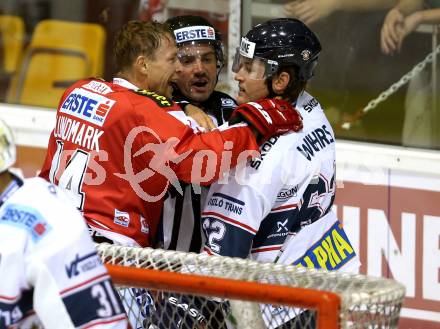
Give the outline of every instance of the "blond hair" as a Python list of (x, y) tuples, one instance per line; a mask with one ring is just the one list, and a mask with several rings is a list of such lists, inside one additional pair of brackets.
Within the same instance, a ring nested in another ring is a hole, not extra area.
[(155, 52), (160, 46), (163, 39), (175, 40), (167, 26), (167, 25), (158, 22), (150, 21), (137, 21), (133, 20), (128, 22), (119, 30), (115, 36), (113, 48), (113, 53), (117, 73), (131, 66), (134, 60), (140, 55), (145, 55), (148, 59), (155, 60)]

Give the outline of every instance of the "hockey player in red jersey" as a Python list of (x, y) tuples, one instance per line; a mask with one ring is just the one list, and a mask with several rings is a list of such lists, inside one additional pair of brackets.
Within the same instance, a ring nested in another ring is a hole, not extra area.
[(236, 124), (206, 133), (197, 132), (187, 125), (188, 117), (170, 100), (176, 68), (176, 48), (174, 40), (167, 27), (159, 23), (133, 21), (126, 24), (116, 37), (114, 50), (118, 73), (112, 84), (96, 79), (81, 80), (67, 89), (60, 100), (56, 118), (56, 126), (50, 137), (47, 156), (40, 175), (68, 191), (74, 204), (83, 212), (95, 240), (145, 247), (151, 245), (151, 237), (155, 236), (157, 223), (163, 203), (163, 197), (170, 183), (176, 185), (178, 180), (207, 184), (218, 178), (221, 172), (247, 159), (258, 150), (258, 142), (264, 141), (272, 135), (301, 129), (301, 117), (290, 104), (275, 100), (245, 104), (237, 109), (234, 116)]

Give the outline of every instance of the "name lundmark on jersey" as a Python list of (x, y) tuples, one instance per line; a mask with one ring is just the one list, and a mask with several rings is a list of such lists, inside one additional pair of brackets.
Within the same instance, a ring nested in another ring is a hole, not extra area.
[(93, 127), (70, 118), (63, 116), (59, 116), (57, 120), (56, 126), (54, 132), (54, 137), (73, 143), (85, 148), (99, 152), (100, 149), (99, 144), (99, 138), (103, 135), (104, 131)]

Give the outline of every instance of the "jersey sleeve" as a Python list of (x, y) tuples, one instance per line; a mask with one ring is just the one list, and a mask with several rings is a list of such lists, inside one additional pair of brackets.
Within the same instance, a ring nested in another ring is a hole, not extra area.
[(287, 142), (279, 141), (280, 137), (273, 137), (260, 147), (261, 156), (250, 160), (245, 167), (240, 166), (226, 179), (222, 179), (212, 185), (202, 215), (203, 230), (207, 238), (204, 252), (228, 256), (245, 258), (250, 257), (262, 261), (272, 261), (282, 246), (293, 223), (297, 209), (297, 202), (293, 201), (291, 196), (295, 194), (297, 187), (297, 180), (286, 176), (286, 172), (296, 161), (286, 164), (290, 159), (285, 151)]
[(207, 239), (203, 251), (209, 254), (215, 254), (225, 256), (246, 258), (250, 253), (253, 240), (259, 229), (261, 221), (265, 213), (268, 206), (266, 198), (256, 190), (249, 185), (241, 186), (235, 183), (222, 184), (217, 182), (212, 185), (209, 192), (205, 206), (202, 213), (202, 227)]
[(202, 185), (209, 185), (218, 179), (222, 173), (226, 172), (235, 167), (239, 162), (244, 163), (250, 158), (258, 153), (258, 147), (254, 136), (250, 129), (245, 125), (234, 125), (236, 126), (226, 127), (222, 130), (216, 129), (210, 132), (185, 134), (176, 149), (179, 153), (185, 150), (191, 150), (186, 158), (175, 167), (176, 172), (181, 180), (187, 182), (198, 183)]
[[(221, 173), (227, 171), (236, 166), (238, 162), (244, 162), (252, 156), (258, 155), (258, 146), (251, 130), (246, 124), (239, 124), (231, 126), (224, 126), (220, 129), (215, 129), (209, 132), (196, 132), (190, 127), (181, 122), (161, 109), (153, 114), (155, 119), (147, 118), (145, 130), (149, 132), (140, 140), (139, 149), (148, 148), (153, 151), (154, 155), (150, 162), (150, 167), (157, 172), (161, 172), (170, 179), (174, 178), (186, 182), (208, 185), (218, 179)], [(172, 171), (173, 175), (167, 175), (164, 169)]]
[[(45, 328), (71, 328), (75, 327), (102, 328), (127, 328), (128, 322), (122, 304), (105, 267), (101, 262), (87, 231), (84, 221), (76, 209), (64, 202), (50, 202), (51, 198), (44, 200), (45, 209), (41, 209), (16, 205), (14, 210), (24, 212), (36, 220), (35, 233), (31, 237), (32, 243), (28, 246), (26, 260), (26, 274), (28, 282), (34, 289), (34, 308)], [(58, 194), (65, 194), (48, 183), (47, 185), (56, 200)]]
[(277, 168), (274, 161), (256, 170), (249, 164), (245, 167), (240, 167), (226, 179), (218, 181), (212, 185), (202, 214), (202, 223), (207, 239), (204, 252), (227, 256), (247, 258), (251, 253), (260, 249), (270, 248), (274, 245), (281, 246), (285, 238), (285, 235), (274, 235), (268, 238), (274, 227), (273, 223), (279, 217), (276, 213), (272, 215), (272, 210), (283, 183), (277, 171)]

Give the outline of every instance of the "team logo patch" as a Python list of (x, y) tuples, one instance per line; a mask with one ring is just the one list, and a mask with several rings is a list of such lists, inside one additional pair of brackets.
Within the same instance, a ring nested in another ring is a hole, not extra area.
[(130, 222), (130, 217), (128, 212), (119, 211), (118, 209), (115, 209), (114, 216), (114, 223), (125, 227), (128, 227)]
[(221, 98), (221, 101), (222, 107), (234, 107), (236, 106), (235, 102), (231, 99), (229, 98)]
[(65, 265), (66, 275), (70, 278), (77, 276), (82, 273), (92, 270), (96, 268), (101, 265), (100, 259), (96, 252), (94, 252), (81, 256), (77, 253), (75, 257), (69, 264)]
[(240, 47), (240, 54), (245, 57), (249, 58), (253, 58), (256, 44), (255, 43), (250, 41), (246, 38), (243, 37), (241, 40)]
[(68, 114), (89, 122), (95, 125), (102, 127), (111, 109), (116, 102), (102, 95), (96, 94), (81, 88), (75, 88), (66, 98), (60, 108), (60, 113)]
[(306, 49), (307, 50), (303, 50), (301, 53), (301, 56), (304, 61), (308, 61), (309, 60), (311, 56), (311, 52), (310, 51)]
[(297, 185), (291, 188), (285, 188), (280, 191), (277, 196), (277, 201), (284, 201), (288, 200), (293, 197), (297, 197), (298, 185)]
[(301, 267), (318, 268), (329, 270), (336, 270), (340, 268), (350, 260), (355, 257), (356, 254), (347, 237), (340, 223), (337, 220), (328, 231), (324, 233), (321, 239), (308, 249), (305, 254), (293, 263), (293, 264)]
[(50, 224), (46, 220), (36, 209), (29, 207), (21, 205), (13, 204), (8, 204), (5, 208), (0, 218), (0, 224), (5, 224), (13, 226), (24, 230), (28, 232), (34, 242), (37, 242), (43, 238), (52, 228)]
[(141, 229), (141, 233), (142, 232), (146, 234), (149, 234), (150, 231), (148, 222), (147, 221), (143, 216), (140, 216)]
[(190, 27), (186, 27), (175, 30), (174, 32), (177, 44), (190, 41), (203, 40), (215, 40), (215, 31), (212, 27), (206, 26), (192, 26)]

